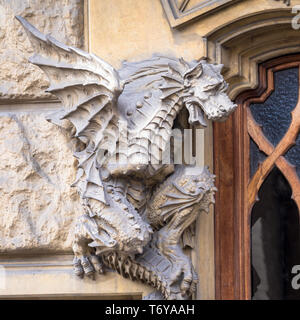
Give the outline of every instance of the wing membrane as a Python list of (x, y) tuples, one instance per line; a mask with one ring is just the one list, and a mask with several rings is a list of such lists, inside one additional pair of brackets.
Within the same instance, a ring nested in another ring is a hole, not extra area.
[(69, 120), (72, 125), (71, 135), (82, 142), (85, 146), (80, 152), (76, 152), (75, 156), (78, 160), (78, 179), (76, 183), (81, 183), (80, 193), (84, 197), (93, 198), (106, 203), (104, 190), (98, 168), (103, 159), (99, 159), (99, 150), (107, 150), (112, 153), (118, 139), (117, 122), (119, 117), (116, 105), (117, 99), (122, 89), (117, 71), (109, 64), (94, 55), (64, 44), (56, 40), (50, 35), (44, 35), (22, 17), (16, 16), (26, 30), (35, 52), (29, 61), (42, 69), (48, 77), (50, 85), (47, 91), (55, 95), (62, 103), (62, 110), (50, 116), (49, 120), (58, 125), (62, 125), (64, 119)]

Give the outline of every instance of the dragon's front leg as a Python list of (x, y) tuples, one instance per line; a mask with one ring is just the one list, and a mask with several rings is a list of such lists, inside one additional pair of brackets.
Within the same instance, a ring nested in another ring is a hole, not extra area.
[(164, 227), (155, 233), (152, 243), (160, 252), (164, 256), (170, 261), (172, 267), (169, 274), (169, 278), (168, 280), (171, 293), (172, 291), (172, 287), (179, 287), (183, 298), (187, 298), (193, 294), (196, 289), (196, 285), (198, 281), (198, 277), (195, 271), (190, 258), (184, 253), (180, 243), (180, 239), (182, 234), (186, 228), (186, 224), (188, 226), (195, 221), (198, 212), (191, 213), (186, 211), (179, 212), (178, 216), (174, 216), (172, 220)]
[(97, 221), (95, 218), (92, 218), (87, 215), (82, 215), (84, 216), (79, 217), (77, 221), (74, 234), (73, 245), (74, 259), (73, 261), (74, 271), (77, 276), (83, 277), (85, 273), (88, 277), (94, 278), (94, 272), (103, 273), (103, 268), (101, 260), (95, 253), (95, 249), (88, 245), (95, 239), (95, 232), (98, 228)]
[[(170, 261), (172, 267), (169, 273), (168, 281), (169, 285), (169, 289), (172, 293), (174, 287), (176, 292), (179, 287), (182, 298), (188, 298), (195, 292), (198, 279), (197, 273), (195, 271), (191, 260), (183, 251), (180, 241), (182, 235), (185, 229), (194, 222), (198, 214), (197, 210), (183, 210), (173, 217), (167, 225), (155, 233), (153, 239), (152, 243), (160, 252), (164, 256)], [(177, 297), (178, 293), (176, 293)]]
[(171, 267), (166, 278), (168, 295), (169, 299), (178, 299), (178, 290), (180, 291), (182, 298), (187, 298), (195, 292), (198, 277), (194, 269), (190, 258), (184, 254), (180, 241), (183, 233), (194, 222), (201, 211), (208, 211), (210, 203), (214, 202), (214, 176), (210, 174), (207, 169), (181, 167), (172, 175), (155, 191), (148, 207), (147, 214), (149, 220), (153, 228), (157, 230), (154, 234), (152, 239), (151, 246), (157, 248), (161, 255), (165, 257), (170, 263)]
[(77, 221), (74, 234), (73, 246), (74, 256), (74, 270), (76, 275), (83, 278), (84, 274), (93, 278), (96, 272), (103, 273), (102, 260), (103, 254), (114, 252), (122, 252), (124, 256), (132, 256), (143, 252), (143, 248), (147, 245), (151, 237), (152, 230), (148, 223), (144, 221), (124, 197), (116, 196), (112, 195), (110, 205), (106, 206), (101, 205), (98, 201), (89, 199), (88, 204), (88, 213), (80, 217)]

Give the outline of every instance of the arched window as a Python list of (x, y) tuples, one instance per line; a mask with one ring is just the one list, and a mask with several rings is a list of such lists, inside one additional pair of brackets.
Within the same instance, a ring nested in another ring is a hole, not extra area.
[(300, 229), (299, 220), (300, 198), (300, 98), (299, 93), (300, 55), (288, 55), (262, 63), (259, 67), (259, 87), (242, 93), (235, 99), (239, 106), (237, 112), (225, 123), (214, 125), (214, 148), (215, 170), (219, 192), (216, 197), (216, 296), (220, 299), (292, 299), (300, 298), (300, 291), (292, 288), (292, 269), (294, 265), (300, 265)]

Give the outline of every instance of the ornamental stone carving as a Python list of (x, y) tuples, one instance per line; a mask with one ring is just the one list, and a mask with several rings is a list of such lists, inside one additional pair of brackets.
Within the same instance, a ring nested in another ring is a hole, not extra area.
[(171, 27), (174, 28), (184, 25), (196, 19), (200, 19), (216, 12), (216, 11), (221, 10), (242, 1), (243, 0), (161, 0), (162, 5), (164, 9)]
[(50, 86), (47, 91), (57, 96), (62, 102), (62, 109), (50, 116), (48, 120), (68, 131), (75, 144), (74, 155), (78, 161), (76, 182), (72, 185), (77, 188), (82, 201), (82, 215), (77, 222), (73, 242), (75, 275), (94, 277), (96, 273), (103, 273), (106, 268), (111, 268), (125, 277), (147, 283), (158, 291), (166, 299), (188, 299), (196, 289), (198, 278), (190, 259), (183, 251), (190, 228), (201, 212), (208, 212), (209, 205), (214, 202), (214, 177), (207, 169), (177, 161), (181, 156), (172, 149), (172, 137), (174, 127), (180, 132), (187, 126), (180, 114), (187, 109), (189, 125), (206, 127), (206, 118), (215, 121), (225, 120), (236, 108), (226, 94), (227, 85), (221, 74), (222, 65), (212, 65), (203, 60), (188, 63), (182, 59), (158, 56), (141, 62), (127, 63), (118, 71), (96, 56), (59, 42), (49, 35), (44, 35), (21, 17), (17, 17), (27, 32), (35, 53), (29, 61), (40, 67), (49, 78)]
[[(169, 24), (171, 28), (175, 28), (182, 27), (196, 20), (200, 20), (205, 18), (210, 15), (212, 15), (229, 7), (231, 8), (235, 5), (243, 2), (246, 0), (160, 0), (163, 7), (168, 20)], [(291, 5), (291, 0), (273, 0), (289, 6)]]

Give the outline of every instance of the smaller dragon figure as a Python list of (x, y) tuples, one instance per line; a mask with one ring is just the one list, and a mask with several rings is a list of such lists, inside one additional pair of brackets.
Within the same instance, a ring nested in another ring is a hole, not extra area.
[(188, 121), (190, 125), (206, 126), (206, 118), (215, 121), (224, 121), (236, 108), (226, 94), (227, 85), (221, 74), (222, 65), (209, 64), (205, 60), (188, 63), (182, 59), (159, 56), (139, 62), (127, 63), (118, 71), (96, 56), (73, 47), (64, 45), (49, 35), (44, 35), (21, 17), (16, 17), (25, 29), (36, 53), (29, 61), (39, 67), (48, 75), (50, 86), (47, 91), (57, 96), (62, 103), (62, 108), (47, 120), (67, 130), (76, 145), (74, 155), (78, 161), (77, 175), (75, 183), (82, 201), (83, 214), (77, 221), (73, 244), (75, 274), (80, 277), (86, 275), (92, 277), (97, 273), (103, 273), (105, 265), (125, 277), (147, 283), (160, 292), (165, 299), (187, 299), (195, 292), (198, 279), (190, 258), (183, 251), (188, 231), (201, 212), (208, 212), (210, 204), (214, 202), (214, 176), (205, 168), (173, 163), (173, 157), (167, 164), (162, 160), (169, 147), (174, 127), (185, 128), (177, 116), (185, 110), (189, 114)]

